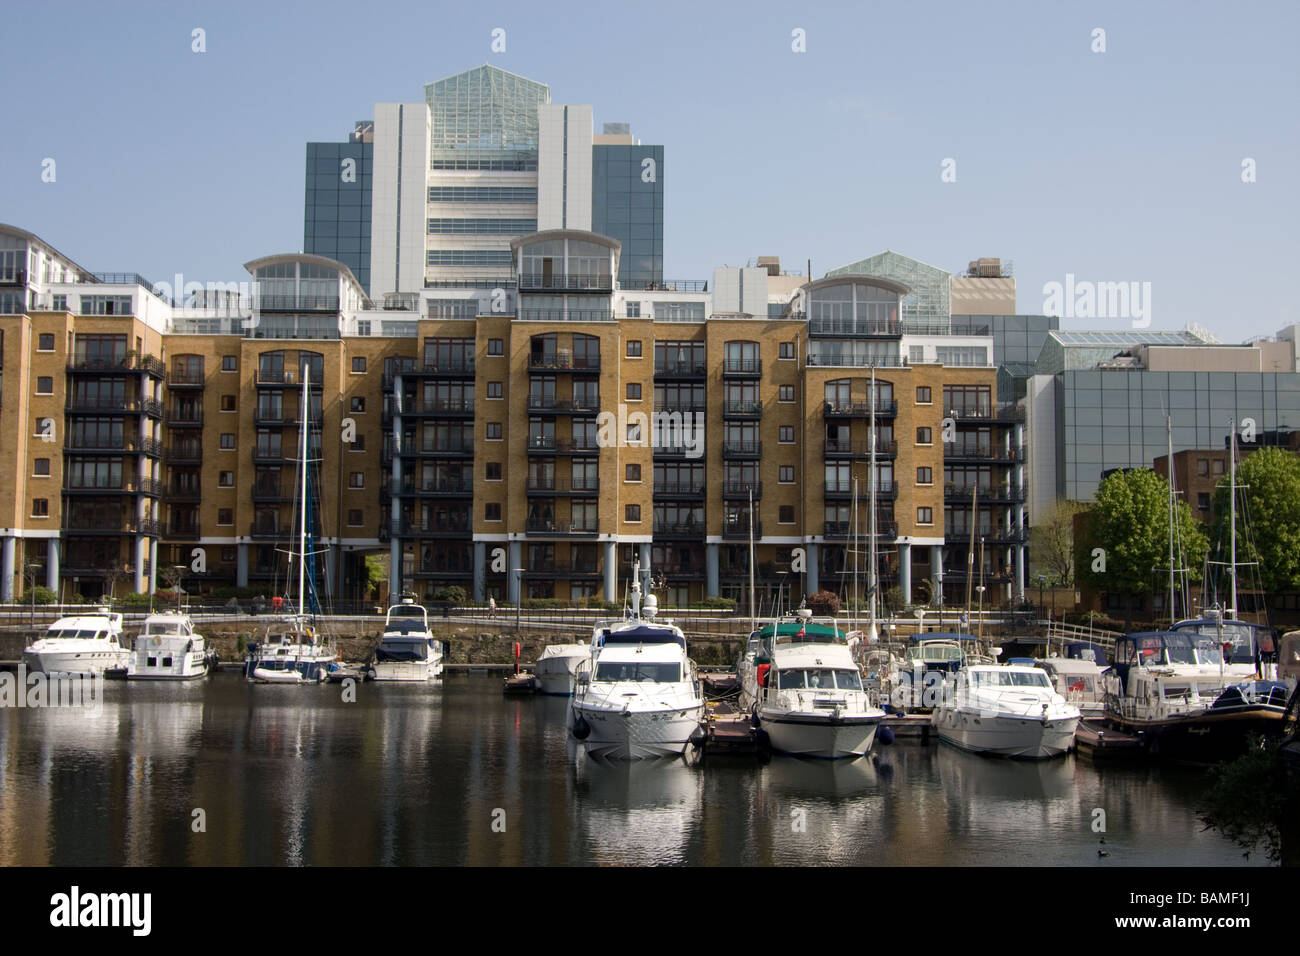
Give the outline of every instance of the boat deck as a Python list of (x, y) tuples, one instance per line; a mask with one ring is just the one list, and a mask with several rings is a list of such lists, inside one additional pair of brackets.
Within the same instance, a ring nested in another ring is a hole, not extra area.
[(1074, 748), (1079, 755), (1097, 759), (1107, 759), (1128, 758), (1140, 755), (1144, 751), (1143, 742), (1139, 736), (1126, 733), (1108, 727), (1101, 720), (1085, 718), (1078, 724), (1075, 735)]

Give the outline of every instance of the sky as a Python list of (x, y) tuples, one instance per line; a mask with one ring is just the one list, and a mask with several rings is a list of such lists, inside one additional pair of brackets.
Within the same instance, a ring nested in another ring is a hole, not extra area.
[[(786, 3), (755, 2), (551, 3), (259, 2), (70, 3), (9, 1), (2, 71), (11, 109), (0, 147), (0, 220), (30, 230), (88, 269), (209, 282), (247, 279), (243, 262), (302, 247), (305, 143), (342, 140), (379, 102), (420, 102), (424, 84), (487, 62), (549, 85), (553, 103), (592, 103), (596, 122), (626, 121), (640, 140), (665, 146), (665, 275), (671, 278), (710, 278), (713, 267), (778, 254), (785, 270), (815, 275), (889, 248), (956, 273), (981, 255), (1013, 262), (1020, 313), (1042, 313), (1051, 283), (1137, 283), (1150, 328), (1178, 329), (1194, 321), (1230, 343), (1300, 322), (1291, 276), (1300, 257), (1300, 59), (1294, 55), (1300, 3), (1264, 2)], [(1133, 310), (1063, 318), (1063, 328), (1130, 328), (1142, 315)], [(490, 49), (497, 28), (505, 31), (505, 52)], [(193, 52), (195, 29), (203, 30), (205, 52)]]

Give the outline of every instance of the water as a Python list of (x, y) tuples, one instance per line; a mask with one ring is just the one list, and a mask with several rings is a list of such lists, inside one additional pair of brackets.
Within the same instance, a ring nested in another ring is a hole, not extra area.
[[(0, 710), (0, 865), (168, 865), (789, 864), (929, 865), (1018, 864), (1214, 866), (1246, 863), (1239, 848), (1203, 829), (1194, 812), (1205, 774), (1182, 769), (1097, 767), (1074, 756), (1043, 763), (1013, 763), (907, 741), (878, 749), (882, 759), (831, 763), (776, 757), (763, 766), (751, 758), (707, 758), (699, 768), (674, 761), (606, 763), (575, 753), (563, 726), (567, 699), (502, 697), (499, 677), (453, 676), (433, 686), (358, 685), (356, 703), (344, 703), (341, 685), (266, 687), (227, 673), (191, 684), (106, 683), (103, 713), (93, 720), (76, 710)], [(1105, 859), (1091, 826), (1094, 807), (1106, 811)]]

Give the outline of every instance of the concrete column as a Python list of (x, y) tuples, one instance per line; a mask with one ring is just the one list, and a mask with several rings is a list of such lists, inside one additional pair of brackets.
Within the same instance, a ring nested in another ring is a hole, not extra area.
[(486, 599), (486, 543), (482, 541), (474, 541), (472, 555), (473, 579), (473, 599), (475, 603), (484, 603)]
[(912, 601), (911, 560), (911, 551), (912, 545), (908, 543), (900, 543), (898, 547), (899, 563), (899, 584), (904, 604), (910, 605)]
[(1015, 550), (1015, 566), (1014, 577), (1012, 585), (1014, 590), (1014, 599), (1023, 602), (1025, 598), (1025, 573), (1026, 549), (1024, 545), (1016, 545)]
[(809, 594), (815, 593), (820, 590), (820, 566), (819, 543), (810, 543), (805, 546), (806, 554), (806, 586)]
[(47, 568), (46, 585), (56, 596), (56, 601), (60, 592), (59, 584), (60, 570), (60, 555), (59, 551), (60, 543), (58, 538), (47, 539)]
[(931, 570), (937, 586), (939, 590), (938, 601), (939, 606), (943, 607), (942, 594), (942, 585), (941, 576), (943, 573), (943, 548), (939, 545), (931, 545)]
[(706, 597), (716, 597), (719, 593), (719, 544), (709, 542), (706, 546)]
[(521, 580), (515, 569), (522, 567), (522, 543), (516, 539), (509, 542), (507, 575), (508, 585), (508, 599), (510, 604), (518, 604), (521, 599)]
[(390, 560), (389, 601), (394, 603), (403, 590), (402, 579), (403, 548), (401, 539), (397, 536), (394, 528), (394, 533), (390, 541)]
[(618, 582), (617, 567), (617, 545), (613, 540), (604, 541), (604, 595), (606, 601), (616, 602), (618, 598), (617, 589)]
[(640, 551), (639, 549), (643, 594), (651, 593), (648, 583), (652, 569), (651, 568), (651, 543), (645, 542), (640, 544)]
[(144, 535), (137, 534), (134, 540), (135, 550), (134, 565), (134, 576), (133, 585), (135, 593), (142, 593), (145, 589), (146, 579), (144, 573), (144, 565), (148, 551), (148, 542)]
[(11, 535), (3, 537), (2, 558), (2, 568), (0, 572), (2, 579), (0, 583), (0, 598), (6, 603), (12, 603), (14, 599), (15, 553), (15, 537)]
[(249, 578), (248, 561), (248, 553), (249, 545), (245, 543), (237, 544), (237, 554), (236, 583), (238, 587), (247, 587)]
[(150, 555), (149, 561), (150, 565), (150, 571), (148, 581), (148, 587), (149, 593), (154, 593), (157, 589), (158, 542), (156, 538), (151, 540), (149, 549)]

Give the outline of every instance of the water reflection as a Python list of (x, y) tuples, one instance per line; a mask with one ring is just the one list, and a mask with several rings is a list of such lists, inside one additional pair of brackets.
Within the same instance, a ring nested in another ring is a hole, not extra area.
[(687, 862), (686, 850), (700, 821), (703, 772), (680, 758), (628, 761), (608, 761), (587, 756), (581, 747), (571, 747), (568, 754), (575, 771), (575, 798), (581, 809), (577, 822), (582, 847), (587, 851), (586, 860), (593, 863), (670, 864)]

